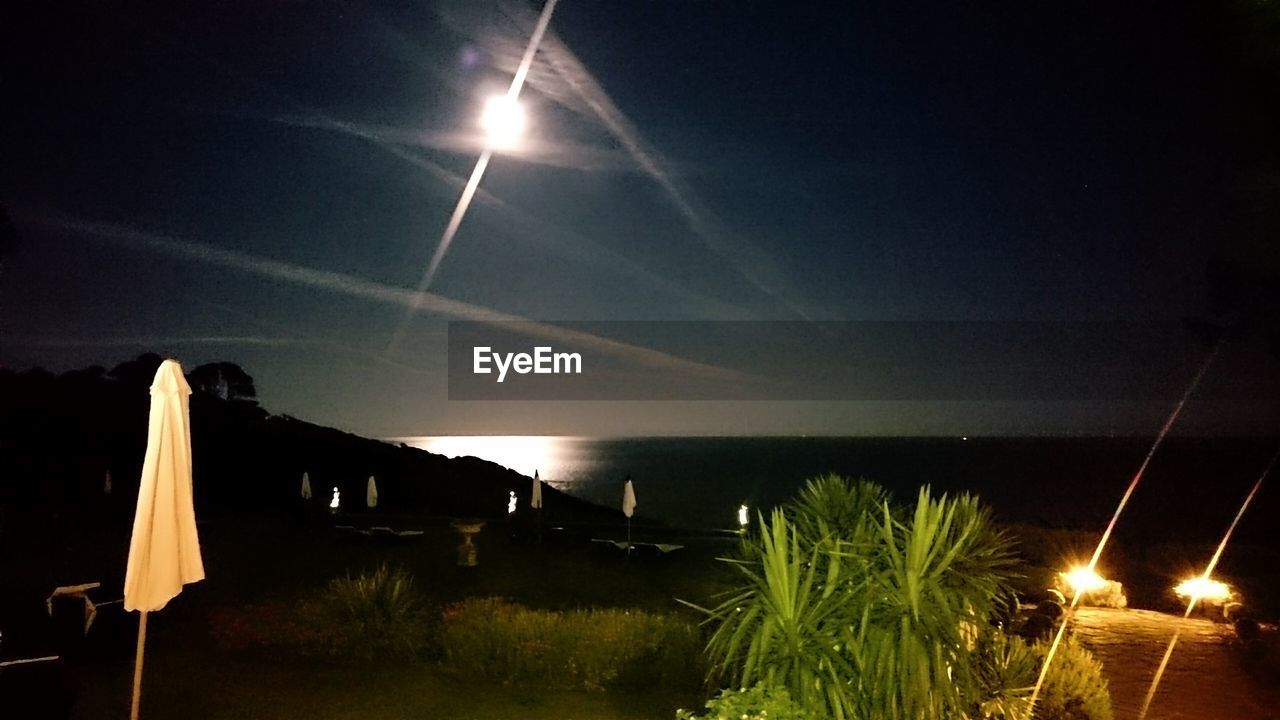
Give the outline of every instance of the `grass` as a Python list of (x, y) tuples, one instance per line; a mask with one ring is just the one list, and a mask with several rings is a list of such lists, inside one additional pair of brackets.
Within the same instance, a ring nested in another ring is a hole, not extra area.
[[(149, 649), (144, 684), (143, 718), (191, 718), (195, 720), (360, 720), (389, 720), (431, 718), (438, 720), (485, 720), (585, 718), (620, 720), (673, 717), (676, 707), (698, 703), (698, 697), (673, 695), (665, 689), (603, 693), (507, 687), (481, 679), (459, 678), (430, 663), (416, 662), (379, 666), (346, 667), (306, 662), (281, 662), (241, 655), (231, 662), (222, 654), (167, 641)], [(119, 663), (82, 670), (72, 718), (128, 717), (131, 659), (122, 657)]]
[(444, 665), (450, 672), (473, 677), (487, 677), (507, 685), (568, 689), (588, 689), (658, 687), (696, 689), (703, 673), (702, 653), (703, 641), (697, 626), (670, 613), (656, 613), (642, 610), (594, 609), (563, 611), (536, 610), (499, 599), (471, 599), (445, 609), (441, 637)]
[[(362, 541), (271, 521), (243, 518), (233, 522), (211, 522), (200, 529), (208, 580), (189, 586), (163, 610), (150, 616), (144, 690), (144, 718), (190, 718), (194, 720), (322, 720), (418, 718), (597, 718), (607, 720), (673, 717), (677, 707), (699, 707), (706, 699), (700, 689), (666, 685), (611, 687), (607, 692), (514, 686), (466, 673), (450, 672), (434, 658), (338, 664), (324, 657), (302, 658), (288, 649), (253, 647), (230, 650), (210, 633), (211, 620), (222, 610), (274, 605), (279, 617), (289, 617), (297, 607), (285, 599), (321, 600), (333, 578), (358, 577), (384, 563), (410, 571), (428, 608), (437, 608), (479, 595), (502, 594), (530, 607), (558, 611), (592, 608), (668, 613), (679, 610), (673, 596), (704, 598), (715, 590), (713, 549), (646, 561), (627, 560), (584, 543), (564, 547), (512, 545), (499, 525), (490, 525), (479, 537), (481, 567), (467, 570), (455, 566), (457, 535), (446, 528), (430, 528), (421, 542), (389, 545)], [(96, 647), (69, 666), (73, 718), (127, 717), (136, 615), (124, 615), (104, 607), (89, 640)], [(79, 571), (59, 563), (57, 578), (110, 578), (110, 571)], [(687, 674), (696, 684), (702, 680), (702, 668), (692, 668)], [(127, 548), (127, 532), (120, 534), (120, 545)], [(43, 613), (42, 596), (33, 598)]]

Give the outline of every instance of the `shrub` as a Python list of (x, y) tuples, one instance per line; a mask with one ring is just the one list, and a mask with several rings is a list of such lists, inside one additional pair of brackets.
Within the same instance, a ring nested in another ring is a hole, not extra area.
[(1241, 661), (1246, 671), (1267, 685), (1280, 685), (1280, 632), (1273, 626), (1264, 626), (1251, 616), (1240, 616), (1234, 623)]
[(706, 649), (717, 662), (717, 669), (742, 688), (761, 682), (786, 687), (803, 708), (831, 705), (841, 708), (849, 702), (849, 681), (855, 672), (851, 661), (842, 650), (846, 617), (841, 611), (847, 589), (840, 579), (839, 556), (832, 556), (827, 563), (821, 549), (805, 547), (781, 510), (774, 511), (770, 525), (762, 520), (758, 562), (737, 561), (748, 582), (709, 613), (719, 624)]
[(885, 490), (873, 482), (862, 480), (852, 482), (833, 473), (808, 480), (796, 497), (784, 506), (784, 510), (806, 544), (814, 545), (828, 538), (840, 538), (847, 542), (864, 537), (869, 523), (873, 522), (889, 498)]
[(818, 717), (793, 701), (785, 688), (760, 683), (749, 689), (724, 691), (706, 703), (704, 714), (697, 715), (687, 710), (677, 710), (676, 720), (817, 720)]
[(985, 634), (980, 638), (975, 655), (975, 672), (980, 692), (978, 699), (976, 716), (993, 720), (1024, 720), (1029, 707), (1031, 694), (1039, 672), (1040, 658), (1036, 653), (1021, 637), (1007, 635), (997, 630)]
[(1008, 586), (1011, 543), (970, 496), (932, 498), (927, 488), (922, 489), (911, 512), (894, 512), (876, 487), (829, 477), (811, 481), (799, 499), (760, 523), (758, 550), (735, 562), (745, 577), (742, 585), (708, 614), (718, 625), (707, 646), (719, 669), (739, 688), (760, 682), (783, 685), (798, 704), (815, 713), (842, 718), (934, 718), (958, 716), (970, 710), (979, 692), (971, 662), (972, 644)]
[[(977, 668), (983, 694), (978, 705), (978, 717), (994, 720), (1025, 720), (1032, 692), (1050, 645), (1048, 641), (1029, 644), (1021, 638), (996, 632), (988, 635), (979, 643)], [(1034, 710), (1033, 720), (1112, 720), (1113, 714), (1109, 692), (1101, 673), (1101, 665), (1088, 650), (1072, 639), (1066, 639), (1060, 645), (1047, 674)]]
[(441, 636), (444, 658), (449, 669), (463, 674), (483, 676), (509, 684), (568, 689), (668, 685), (697, 685), (701, 674), (701, 636), (696, 626), (672, 615), (614, 609), (557, 612), (533, 609), (495, 598), (467, 600), (444, 609)]
[(428, 622), (420, 599), (414, 590), (412, 578), (403, 570), (390, 570), (384, 565), (371, 572), (335, 579), (319, 597), (269, 602), (229, 609), (218, 609), (211, 614), (212, 635), (219, 644), (231, 650), (257, 649), (303, 656), (344, 660), (401, 659), (415, 655), (425, 647), (429, 638)]
[[(1066, 639), (1061, 642), (1045, 679), (1034, 713), (1034, 720), (1112, 720), (1113, 712), (1110, 696), (1100, 663), (1089, 651), (1073, 639)], [(1030, 647), (1037, 658), (1037, 672), (1047, 653), (1049, 642), (1042, 642)]]
[(330, 654), (349, 654), (362, 659), (378, 657), (402, 658), (412, 656), (421, 651), (427, 640), (424, 606), (421, 597), (415, 590), (412, 576), (403, 569), (391, 569), (384, 563), (372, 572), (366, 572), (354, 577), (349, 575), (332, 581), (326, 593), (310, 607), (313, 620), (333, 630), (336, 642)]

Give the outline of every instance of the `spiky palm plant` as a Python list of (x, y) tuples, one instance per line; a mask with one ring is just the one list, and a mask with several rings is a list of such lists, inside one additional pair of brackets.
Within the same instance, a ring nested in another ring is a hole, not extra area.
[(872, 715), (885, 717), (930, 718), (952, 717), (966, 708), (977, 691), (970, 662), (975, 629), (984, 626), (997, 598), (1006, 587), (1011, 560), (1009, 540), (991, 524), (989, 514), (970, 496), (931, 498), (928, 488), (921, 488), (913, 514), (906, 521), (896, 521), (886, 505), (881, 514), (878, 570), (864, 621), (850, 632), (848, 646), (854, 653), (860, 681), (860, 695)]
[(348, 644), (357, 655), (370, 656), (389, 652), (408, 656), (417, 651), (422, 634), (421, 620), (423, 615), (422, 598), (415, 589), (412, 575), (400, 568), (392, 569), (384, 562), (374, 570), (353, 577), (349, 574), (333, 580), (323, 598), (344, 631), (350, 635), (351, 640)]
[(799, 534), (781, 509), (774, 510), (768, 523), (760, 516), (759, 560), (732, 560), (745, 576), (745, 583), (708, 614), (720, 623), (709, 641), (708, 650), (718, 663), (717, 668), (733, 679), (739, 688), (762, 682), (784, 686), (803, 707), (829, 707), (838, 719), (844, 717), (844, 709), (852, 703), (848, 695), (853, 669), (841, 647), (841, 633), (847, 608), (844, 598), (851, 589), (844, 587), (840, 558), (816, 547), (802, 545)]
[[(979, 693), (971, 661), (972, 629), (984, 625), (998, 595), (1007, 587), (1011, 542), (992, 526), (988, 513), (970, 496), (932, 498), (927, 488), (921, 490), (913, 512), (898, 519), (877, 487), (824, 478), (810, 484), (801, 498), (766, 521), (761, 516), (758, 554), (737, 561), (746, 582), (709, 614), (718, 624), (707, 649), (730, 679), (742, 687), (758, 681), (782, 683), (801, 704), (837, 718), (906, 718), (912, 720), (958, 717), (972, 708)], [(836, 507), (823, 506), (825, 497)]]
[(808, 480), (796, 497), (783, 507), (804, 541), (815, 545), (824, 538), (833, 536), (851, 542), (863, 537), (869, 523), (873, 522), (881, 509), (890, 498), (882, 487), (865, 479), (850, 481), (836, 474), (826, 474)]
[(980, 688), (976, 716), (989, 720), (1027, 720), (1030, 715), (1030, 697), (1038, 672), (1040, 660), (1036, 652), (1020, 637), (1007, 635), (998, 629), (984, 634), (979, 640), (975, 655), (975, 678)]

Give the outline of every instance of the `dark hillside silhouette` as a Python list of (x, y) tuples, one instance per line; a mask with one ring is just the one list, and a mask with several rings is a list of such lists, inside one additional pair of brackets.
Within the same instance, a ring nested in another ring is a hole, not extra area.
[[(532, 480), (508, 469), (474, 458), (451, 459), (406, 446), (398, 446), (283, 416), (272, 416), (257, 404), (253, 378), (235, 363), (219, 362), (200, 366), (190, 373), (194, 474), (198, 513), (204, 518), (230, 514), (294, 513), (302, 506), (299, 490), (302, 472), (309, 472), (315, 493), (310, 506), (323, 511), (333, 486), (345, 497), (343, 512), (386, 518), (396, 516), (503, 516), (509, 492), (515, 491), (527, 506)], [(146, 441), (150, 382), (162, 357), (149, 352), (108, 371), (98, 365), (57, 375), (39, 368), (18, 372), (0, 368), (0, 493), (0, 537), (18, 514), (31, 523), (42, 517), (57, 522), (71, 515), (107, 513), (118, 519), (131, 516)], [(579, 520), (606, 520), (618, 514), (549, 489), (550, 504)], [(377, 510), (364, 508), (364, 489), (368, 476), (376, 475), (381, 501)], [(106, 472), (111, 472), (113, 491), (108, 497), (104, 489)]]

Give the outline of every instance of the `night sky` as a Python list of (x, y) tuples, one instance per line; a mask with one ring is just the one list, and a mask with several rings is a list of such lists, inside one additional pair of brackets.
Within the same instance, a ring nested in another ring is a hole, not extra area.
[[(475, 121), (487, 95), (505, 91), (541, 7), (517, 0), (425, 0), (416, 3), (270, 2), (184, 3), (27, 3), (0, 11), (0, 194), (20, 238), (0, 270), (0, 367), (62, 370), (93, 364), (110, 366), (149, 350), (177, 356), (188, 368), (212, 360), (234, 360), (254, 376), (267, 409), (374, 436), (449, 434), (1000, 434), (1154, 432), (1169, 407), (1167, 395), (1109, 400), (662, 402), (448, 402), (444, 322), (499, 314), (532, 320), (795, 320), (1178, 322), (1210, 311), (1203, 276), (1210, 260), (1256, 239), (1238, 233), (1240, 213), (1277, 204), (1280, 57), (1267, 49), (1277, 13), (1245, 14), (1255, 3), (982, 3), (982, 8), (911, 2), (797, 4), (743, 0), (561, 0), (522, 95), (531, 123), (521, 149), (494, 157), (464, 224), (400, 342), (392, 343), (483, 141)], [(1275, 428), (1277, 362), (1260, 341), (1240, 340), (1225, 350), (1185, 419), (1190, 431), (1268, 433)]]

